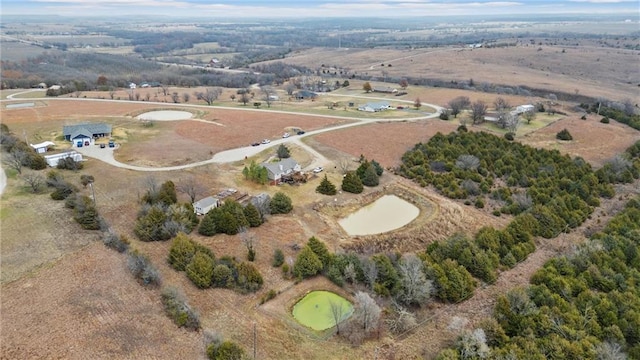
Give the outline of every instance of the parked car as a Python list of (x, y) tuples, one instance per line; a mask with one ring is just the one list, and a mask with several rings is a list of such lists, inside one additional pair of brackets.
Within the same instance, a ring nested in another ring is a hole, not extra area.
[(319, 173), (323, 171), (323, 167), (317, 167), (312, 170), (314, 174), (315, 173)]
[(262, 144), (266, 144), (270, 143), (270, 140), (268, 139), (263, 139), (262, 142)]
[(109, 140), (108, 146), (111, 148), (114, 148), (115, 146), (115, 141), (113, 140)]
[(251, 143), (251, 146), (258, 146), (261, 144), (258, 142), (255, 142)]
[(291, 135), (287, 132), (286, 132), (282, 135), (283, 138), (287, 138)]
[(106, 148), (106, 144), (100, 144), (100, 148)]
[(301, 130), (300, 129), (297, 133), (297, 135), (301, 135), (305, 134), (305, 131)]

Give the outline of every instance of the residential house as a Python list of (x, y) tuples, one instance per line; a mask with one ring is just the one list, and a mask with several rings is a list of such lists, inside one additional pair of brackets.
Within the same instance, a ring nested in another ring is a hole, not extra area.
[(368, 103), (362, 106), (359, 106), (358, 109), (359, 111), (372, 112), (378, 112), (386, 110), (393, 109), (388, 102), (377, 102), (375, 103)]
[(272, 184), (276, 185), (276, 184), (280, 183), (283, 175), (289, 175), (301, 171), (301, 167), (294, 159), (290, 158), (285, 158), (276, 163), (265, 163), (261, 164), (267, 169), (268, 178)]
[(385, 93), (396, 93), (399, 91), (396, 89), (391, 87), (385, 86), (381, 86), (383, 87), (373, 87), (372, 91), (374, 92)]
[(220, 202), (217, 197), (209, 196), (193, 203), (194, 212), (198, 215), (203, 215), (207, 214), (210, 210), (219, 206)]
[(318, 97), (317, 93), (311, 91), (305, 90), (300, 90), (294, 94), (295, 98), (295, 99), (299, 100), (308, 99), (314, 99)]
[(515, 111), (517, 115), (522, 114), (523, 114), (527, 112), (533, 111), (535, 110), (535, 106), (533, 105), (528, 104), (524, 105), (521, 105), (517, 106)]
[(86, 124), (68, 125), (63, 126), (63, 134), (66, 140), (72, 142), (73, 145), (78, 147), (91, 145), (94, 139), (111, 135), (111, 125), (102, 123), (84, 123)]
[(47, 152), (49, 146), (53, 146), (56, 144), (50, 141), (46, 141), (38, 144), (30, 144), (31, 147), (39, 154)]

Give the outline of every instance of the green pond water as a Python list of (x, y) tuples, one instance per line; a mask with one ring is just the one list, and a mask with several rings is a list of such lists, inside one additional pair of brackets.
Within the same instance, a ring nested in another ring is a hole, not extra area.
[(347, 319), (353, 312), (353, 306), (349, 301), (338, 295), (332, 292), (326, 291), (313, 291), (308, 294), (299, 301), (293, 308), (293, 315), (296, 320), (303, 325), (315, 330), (321, 331), (335, 326), (335, 319), (331, 307), (332, 302), (338, 306), (341, 314), (340, 317), (341, 320)]

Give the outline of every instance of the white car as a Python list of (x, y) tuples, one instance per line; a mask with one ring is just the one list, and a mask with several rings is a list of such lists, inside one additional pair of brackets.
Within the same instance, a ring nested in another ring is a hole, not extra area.
[(314, 174), (315, 173), (319, 173), (323, 171), (323, 167), (317, 167), (312, 170)]
[(263, 139), (262, 142), (262, 144), (266, 144), (270, 143), (270, 140), (268, 139)]
[(287, 138), (291, 135), (287, 132), (285, 132), (282, 136), (282, 138)]

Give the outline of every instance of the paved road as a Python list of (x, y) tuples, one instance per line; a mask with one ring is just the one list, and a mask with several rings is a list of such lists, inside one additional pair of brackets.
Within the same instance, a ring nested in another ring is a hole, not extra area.
[[(301, 112), (292, 112), (273, 110), (216, 106), (216, 108), (221, 108), (242, 111), (267, 111), (272, 113), (295, 114), (306, 116), (326, 117), (350, 120), (356, 122), (309, 131), (302, 135), (294, 135), (290, 137), (272, 141), (266, 145), (241, 147), (216, 153), (211, 159), (177, 166), (163, 167), (147, 167), (131, 165), (119, 162), (113, 156), (113, 148), (101, 148), (96, 145), (74, 149), (86, 156), (97, 159), (113, 166), (136, 171), (156, 172), (161, 171), (174, 171), (216, 163), (229, 163), (239, 161), (257, 154), (266, 149), (285, 143), (294, 143), (312, 154), (314, 160), (305, 170), (309, 170), (317, 166), (324, 166), (330, 163), (328, 159), (311, 147), (301, 141), (302, 138), (326, 132), (379, 122), (400, 121), (412, 121), (428, 119), (438, 117), (443, 108), (432, 104), (423, 105), (434, 108), (436, 112), (423, 116), (404, 118), (384, 118), (372, 119), (310, 114)], [(131, 101), (123, 100), (80, 98), (23, 98), (19, 100), (35, 101), (39, 100), (54, 101), (59, 100), (117, 102), (124, 102), (131, 103)], [(40, 89), (28, 90), (7, 96), (7, 100), (0, 101), (17, 100), (15, 96), (35, 91), (43, 91)], [(176, 107), (211, 108), (210, 106), (189, 104), (171, 104)], [(389, 100), (385, 98), (332, 94), (332, 96), (357, 97), (375, 100)], [(166, 103), (145, 102), (143, 104), (154, 104), (166, 106)], [(404, 100), (393, 100), (403, 102), (412, 103), (412, 101)]]

